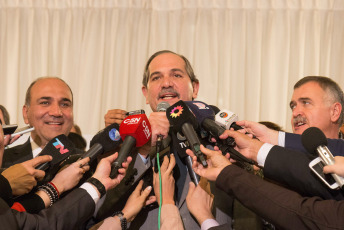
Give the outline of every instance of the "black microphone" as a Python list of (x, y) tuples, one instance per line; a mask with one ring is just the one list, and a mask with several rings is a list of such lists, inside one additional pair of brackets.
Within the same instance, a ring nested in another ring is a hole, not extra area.
[(234, 138), (230, 137), (223, 140), (218, 137), (225, 132), (225, 128), (217, 124), (214, 120), (215, 114), (211, 107), (205, 103), (200, 101), (185, 101), (185, 103), (193, 113), (201, 127), (208, 132), (220, 142), (220, 150), (225, 154), (229, 151), (231, 158), (238, 161), (242, 161), (246, 162), (250, 164), (255, 164), (254, 161), (247, 158), (233, 148), (236, 144)]
[[(310, 153), (314, 155), (318, 154), (321, 159), (325, 165), (333, 165), (335, 162), (333, 155), (327, 147), (328, 142), (326, 137), (322, 131), (319, 128), (315, 127), (310, 127), (303, 132), (301, 137), (302, 143), (306, 150)], [(334, 179), (342, 189), (344, 182), (344, 178), (343, 178), (336, 174), (331, 174)]]
[(114, 150), (122, 143), (121, 137), (119, 131), (119, 126), (116, 122), (99, 131), (92, 139), (90, 143), (90, 149), (82, 155), (80, 159), (85, 159), (83, 158), (89, 157), (90, 159), (89, 164), (94, 160), (100, 155)]
[(118, 154), (118, 158), (112, 163), (111, 173), (110, 174), (110, 178), (115, 178), (118, 174), (118, 169), (122, 168), (122, 164), (125, 160), (134, 147), (141, 147), (149, 141), (151, 137), (151, 129), (150, 124), (146, 115), (144, 114), (139, 114), (137, 115), (132, 115), (125, 118), (120, 125), (120, 133), (122, 140), (123, 138), (123, 143), (120, 150)]
[(207, 163), (205, 158), (203, 154), (200, 149), (200, 142), (196, 133), (195, 130), (198, 126), (197, 120), (188, 107), (182, 100), (180, 100), (166, 110), (166, 114), (169, 121), (172, 127), (175, 132), (182, 132), (186, 138), (192, 150), (197, 157), (201, 164), (205, 167), (207, 167)]
[(49, 155), (53, 157), (52, 161), (43, 163), (43, 164), (37, 166), (36, 169), (47, 171), (48, 169), (51, 170), (52, 168), (56, 168), (63, 160), (67, 159), (70, 155), (75, 153), (75, 148), (73, 144), (68, 138), (68, 137), (63, 134), (53, 138), (49, 141), (41, 152), (38, 156), (47, 155)]

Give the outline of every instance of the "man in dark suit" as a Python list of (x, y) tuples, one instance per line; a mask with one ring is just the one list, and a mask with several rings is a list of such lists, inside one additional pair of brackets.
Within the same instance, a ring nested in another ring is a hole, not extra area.
[[(156, 145), (157, 136), (162, 135), (165, 139), (169, 135), (170, 125), (165, 112), (157, 112), (157, 105), (161, 102), (165, 101), (171, 105), (180, 100), (191, 101), (197, 97), (199, 88), (199, 82), (194, 73), (190, 63), (185, 57), (167, 50), (157, 52), (151, 56), (146, 64), (144, 72), (142, 91), (146, 99), (146, 103), (150, 105), (152, 112), (149, 117), (152, 130), (152, 138), (150, 144), (139, 149), (134, 166), (137, 170), (137, 174), (135, 178), (140, 177), (149, 168), (150, 164), (149, 150)], [(190, 177), (185, 164), (180, 158), (176, 149), (177, 142), (170, 143), (170, 152), (173, 152), (176, 157), (176, 163), (175, 170), (180, 175), (175, 175), (176, 185), (176, 204), (179, 210), (185, 229), (200, 229), (200, 226), (190, 213), (185, 202), (189, 187)], [(232, 198), (219, 190), (212, 183), (211, 190), (215, 197), (214, 199), (216, 219), (221, 223), (232, 223)], [(130, 226), (130, 229), (158, 229), (158, 206), (152, 206), (143, 209)], [(120, 121), (123, 115), (123, 110), (110, 110), (105, 116), (105, 123), (108, 124), (112, 121)]]
[[(292, 191), (261, 179), (234, 165), (225, 157), (220, 152), (207, 149), (202, 146), (201, 151), (206, 154), (211, 163), (208, 168), (204, 168), (197, 163), (197, 159), (191, 151), (187, 153), (193, 157), (193, 167), (196, 173), (210, 180), (216, 181), (216, 185), (227, 193), (232, 195), (249, 208), (254, 211), (265, 219), (274, 224), (277, 228), (286, 229), (344, 229), (344, 220), (342, 217), (344, 214), (344, 201), (323, 200), (318, 197), (303, 197)], [(209, 229), (227, 229), (228, 225), (215, 226)]]
[[(61, 134), (68, 135), (73, 125), (73, 96), (72, 91), (68, 85), (61, 79), (56, 77), (44, 77), (38, 79), (31, 83), (26, 93), (25, 104), (22, 110), (25, 123), (35, 128), (30, 137), (24, 144), (5, 150), (2, 167), (6, 168), (12, 165), (31, 159), (39, 154), (46, 144), (53, 138)], [(81, 154), (81, 151), (76, 152)]]

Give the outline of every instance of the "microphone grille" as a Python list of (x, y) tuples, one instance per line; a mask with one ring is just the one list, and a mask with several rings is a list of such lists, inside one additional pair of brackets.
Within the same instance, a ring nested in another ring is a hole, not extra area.
[(312, 154), (316, 154), (317, 147), (324, 145), (327, 146), (328, 143), (327, 142), (326, 136), (324, 134), (319, 128), (315, 127), (311, 127), (307, 129), (302, 133), (301, 140), (304, 147), (308, 152)]
[(161, 102), (157, 105), (157, 111), (160, 112), (165, 112), (170, 106), (171, 105), (167, 102), (163, 102), (165, 101)]

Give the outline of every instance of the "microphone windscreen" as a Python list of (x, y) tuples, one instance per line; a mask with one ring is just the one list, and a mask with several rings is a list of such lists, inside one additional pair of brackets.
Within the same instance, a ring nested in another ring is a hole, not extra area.
[(122, 142), (122, 141), (119, 130), (119, 125), (116, 123), (114, 123), (99, 131), (92, 139), (90, 143), (90, 147), (97, 143), (101, 144), (103, 148), (105, 153), (113, 150), (119, 146)]
[(58, 136), (49, 141), (39, 155), (39, 156), (44, 155), (49, 155), (53, 158), (49, 165), (56, 165), (70, 156), (70, 155), (75, 153), (75, 148), (73, 144), (68, 138), (68, 137), (63, 134), (62, 134)]
[(217, 106), (213, 105), (209, 105), (210, 107), (214, 112), (216, 115), (219, 111), (220, 113), (220, 110)]
[(146, 115), (144, 114), (140, 114), (136, 115), (132, 115), (125, 118), (122, 122), (120, 126), (120, 134), (122, 139), (125, 140), (126, 136), (131, 136), (135, 138), (136, 140), (136, 147), (138, 147), (142, 146), (148, 142), (150, 140), (151, 136), (151, 127), (148, 119)]
[(204, 119), (208, 118), (212, 120), (216, 119), (215, 118), (215, 114), (211, 107), (206, 104), (206, 103), (198, 101), (185, 101), (185, 103), (193, 113), (195, 116), (200, 126), (204, 120)]
[(166, 115), (174, 131), (177, 132), (182, 130), (182, 125), (186, 123), (189, 123), (195, 128), (193, 129), (197, 129), (198, 125), (197, 121), (194, 115), (190, 110), (186, 104), (181, 100), (180, 100), (166, 110)]
[(312, 154), (316, 154), (317, 152), (317, 147), (322, 146), (322, 145), (327, 146), (327, 142), (328, 144), (326, 137), (322, 131), (319, 128), (315, 127), (311, 127), (307, 129), (302, 133), (301, 140), (303, 145), (308, 152)]
[(160, 102), (157, 106), (157, 111), (160, 112), (165, 112), (170, 106), (171, 105), (167, 102), (163, 101), (164, 102)]

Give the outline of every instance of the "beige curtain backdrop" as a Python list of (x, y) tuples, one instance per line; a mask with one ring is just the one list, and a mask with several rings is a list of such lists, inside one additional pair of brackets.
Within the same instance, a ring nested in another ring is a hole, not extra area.
[(158, 50), (167, 49), (183, 54), (190, 60), (200, 81), (199, 100), (237, 113), (241, 119), (247, 119), (255, 121), (268, 120), (279, 124), (290, 131), (290, 121), (291, 113), (288, 105), (291, 97), (293, 84), (305, 75), (323, 75), (332, 77), (344, 88), (344, 0), (338, 0), (0, 0), (0, 103), (7, 107), (11, 115), (11, 122), (24, 125), (21, 110), (28, 85), (37, 77), (49, 75), (58, 76), (65, 80), (73, 88), (75, 103), (74, 110), (75, 122), (79, 124), (84, 134), (93, 135), (104, 126), (104, 115), (108, 109), (117, 108), (128, 110), (144, 109), (150, 113), (141, 91), (141, 82), (144, 65), (149, 56)]

